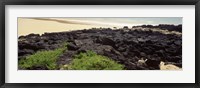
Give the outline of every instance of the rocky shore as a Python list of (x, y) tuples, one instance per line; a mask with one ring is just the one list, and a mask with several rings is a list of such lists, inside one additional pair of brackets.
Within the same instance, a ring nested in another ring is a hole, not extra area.
[[(167, 34), (157, 31), (150, 30), (152, 29), (145, 26), (145, 30), (142, 30), (142, 27), (135, 27), (130, 29), (125, 27), (120, 29), (100, 28), (87, 29), (74, 31), (65, 32), (51, 33), (45, 33), (41, 35), (37, 34), (30, 34), (26, 36), (20, 36), (18, 39), (18, 60), (22, 59), (29, 55), (31, 55), (38, 51), (45, 50), (53, 50), (61, 46), (61, 43), (66, 42), (68, 43), (67, 46), (68, 49), (64, 52), (65, 53), (58, 58), (57, 64), (60, 65), (69, 64), (72, 60), (74, 55), (78, 54), (81, 52), (85, 52), (89, 50), (96, 52), (97, 54), (106, 56), (121, 64), (123, 64), (127, 70), (156, 70), (160, 69), (159, 65), (161, 61), (165, 62), (167, 64), (173, 64), (181, 68), (182, 68), (182, 34), (179, 28), (177, 32), (180, 34), (171, 33), (172, 29), (173, 28), (169, 29)], [(146, 60), (146, 63), (141, 63), (140, 60)], [(164, 28), (167, 29), (168, 27)]]

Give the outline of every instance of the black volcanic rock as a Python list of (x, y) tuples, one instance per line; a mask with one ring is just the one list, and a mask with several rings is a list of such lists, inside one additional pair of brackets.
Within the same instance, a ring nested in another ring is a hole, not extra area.
[(35, 52), (33, 50), (27, 49), (22, 49), (24, 50), (19, 50), (18, 52), (18, 56), (23, 56), (29, 54), (33, 54)]
[(96, 41), (98, 43), (102, 43), (100, 44), (113, 46), (115, 45), (114, 39), (113, 41), (111, 38), (107, 37), (98, 37)]
[(158, 25), (154, 25), (156, 26), (151, 25), (147, 25), (135, 26), (131, 27), (134, 28), (140, 27), (147, 28), (158, 28), (164, 30), (173, 31), (182, 32), (182, 25), (181, 24), (179, 25), (174, 25), (164, 24), (160, 24)]
[(33, 37), (39, 37), (41, 35), (37, 34), (32, 34), (34, 33), (27, 35), (26, 37), (30, 38)]
[(71, 43), (67, 45), (67, 48), (70, 50), (77, 50), (79, 47), (72, 43)]
[[(159, 69), (160, 60), (168, 63), (172, 63), (182, 68), (182, 36), (174, 34), (164, 34), (159, 32), (151, 31), (150, 29), (156, 27), (148, 25), (143, 27), (149, 27), (149, 30), (146, 31), (140, 30), (140, 28), (133, 30), (127, 28), (123, 29), (118, 29), (114, 30), (107, 28), (95, 28), (88, 30), (80, 30), (67, 32), (51, 33), (45, 33), (41, 35), (36, 34), (32, 34), (25, 36), (19, 36), (18, 47), (19, 48), (18, 53), (19, 57), (24, 57), (27, 55), (33, 54), (38, 51), (45, 50), (52, 50), (58, 48), (63, 42), (67, 42), (68, 44), (67, 46), (68, 48), (63, 55), (61, 55), (57, 62), (58, 65), (62, 64), (62, 65), (70, 63), (72, 60), (74, 55), (78, 54), (82, 52), (86, 52), (88, 50), (92, 50), (98, 54), (106, 56), (112, 59), (121, 64), (125, 65), (125, 69), (130, 70), (155, 70)], [(158, 28), (163, 28), (160, 30), (175, 30), (180, 32), (181, 27), (173, 26), (159, 25)], [(142, 59), (140, 58), (147, 59), (146, 63), (142, 64), (137, 61)], [(29, 69), (46, 69), (48, 68), (42, 67), (35, 67)]]

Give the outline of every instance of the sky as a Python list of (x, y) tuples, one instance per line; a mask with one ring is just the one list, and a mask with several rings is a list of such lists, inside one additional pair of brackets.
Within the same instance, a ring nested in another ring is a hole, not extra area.
[(63, 21), (73, 22), (76, 23), (74, 22), (81, 24), (81, 22), (83, 26), (85, 24), (96, 25), (102, 25), (119, 26), (131, 26), (136, 25), (149, 24), (153, 25), (162, 24), (182, 24), (182, 18), (180, 17), (123, 17), (119, 18), (115, 17), (117, 18), (108, 17), (100, 18), (101, 17), (97, 18), (92, 17), (88, 18), (83, 18), (79, 17), (79, 18), (37, 18), (35, 19), (40, 20), (38, 19), (43, 20), (41, 19), (46, 20), (48, 19), (50, 22), (50, 20), (54, 20), (55, 22), (55, 19), (58, 21), (58, 20)]
[(59, 32), (63, 31), (76, 30), (87, 29), (96, 27), (97, 28), (101, 27), (106, 28), (110, 27), (111, 28), (115, 27), (120, 28), (124, 27), (122, 26), (127, 26), (131, 28), (133, 26), (147, 24), (153, 25), (164, 24), (173, 24), (175, 25), (182, 24), (182, 17), (87, 17), (89, 18), (83, 17), (75, 17), (57, 18), (43, 18), (39, 17), (41, 18), (18, 18), (18, 35), (26, 35), (32, 33), (42, 34), (45, 32)]

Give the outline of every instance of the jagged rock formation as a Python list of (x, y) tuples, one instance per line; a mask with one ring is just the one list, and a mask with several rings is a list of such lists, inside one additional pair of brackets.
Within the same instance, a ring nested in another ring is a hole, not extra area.
[[(159, 69), (160, 60), (161, 61), (172, 63), (177, 66), (181, 68), (182, 66), (182, 35), (170, 34), (164, 34), (162, 33), (149, 30), (147, 31), (143, 31), (139, 29), (135, 30), (127, 29), (129, 28), (123, 29), (117, 29), (115, 30), (103, 28), (100, 29), (96, 28), (97, 29), (81, 30), (67, 32), (51, 33), (45, 33), (41, 36), (37, 34), (30, 34), (26, 36), (21, 36), (19, 37), (18, 46), (18, 53), (19, 59), (23, 58), (28, 55), (34, 54), (36, 52), (40, 50), (52, 50), (57, 48), (60, 47), (60, 44), (65, 41), (68, 42), (68, 50), (61, 56), (57, 62), (58, 65), (63, 64), (61, 65), (68, 64), (72, 60), (74, 55), (79, 53), (82, 52), (86, 52), (87, 50), (91, 50), (97, 53), (98, 54), (106, 56), (116, 61), (121, 64), (125, 65), (125, 69), (132, 70), (152, 70)], [(140, 58), (147, 59), (149, 59), (144, 63), (142, 64), (137, 61), (142, 59)]]
[(182, 24), (176, 25), (162, 24), (158, 24), (160, 25), (154, 25), (156, 26), (151, 25), (147, 25), (135, 26), (131, 27), (133, 28), (137, 27), (136, 28), (138, 27), (149, 28), (158, 28), (162, 30), (174, 31), (181, 32), (182, 32)]

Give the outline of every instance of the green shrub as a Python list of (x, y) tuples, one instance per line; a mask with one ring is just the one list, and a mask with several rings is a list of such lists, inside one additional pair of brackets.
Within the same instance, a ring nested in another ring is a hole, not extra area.
[(64, 44), (64, 46), (60, 48), (54, 50), (44, 51), (39, 51), (32, 55), (28, 56), (24, 59), (21, 59), (19, 62), (19, 67), (23, 69), (26, 69), (34, 67), (45, 67), (51, 70), (56, 69), (57, 69), (58, 66), (57, 66), (56, 62), (58, 58), (62, 53), (63, 55), (64, 50), (66, 50), (66, 44)]
[(123, 65), (119, 64), (116, 62), (112, 60), (107, 57), (99, 55), (98, 56), (95, 52), (89, 51), (85, 52), (87, 53), (81, 53), (78, 55), (76, 55), (72, 62), (66, 67), (66, 66), (65, 64), (65, 69), (74, 70), (121, 70), (125, 67)]

